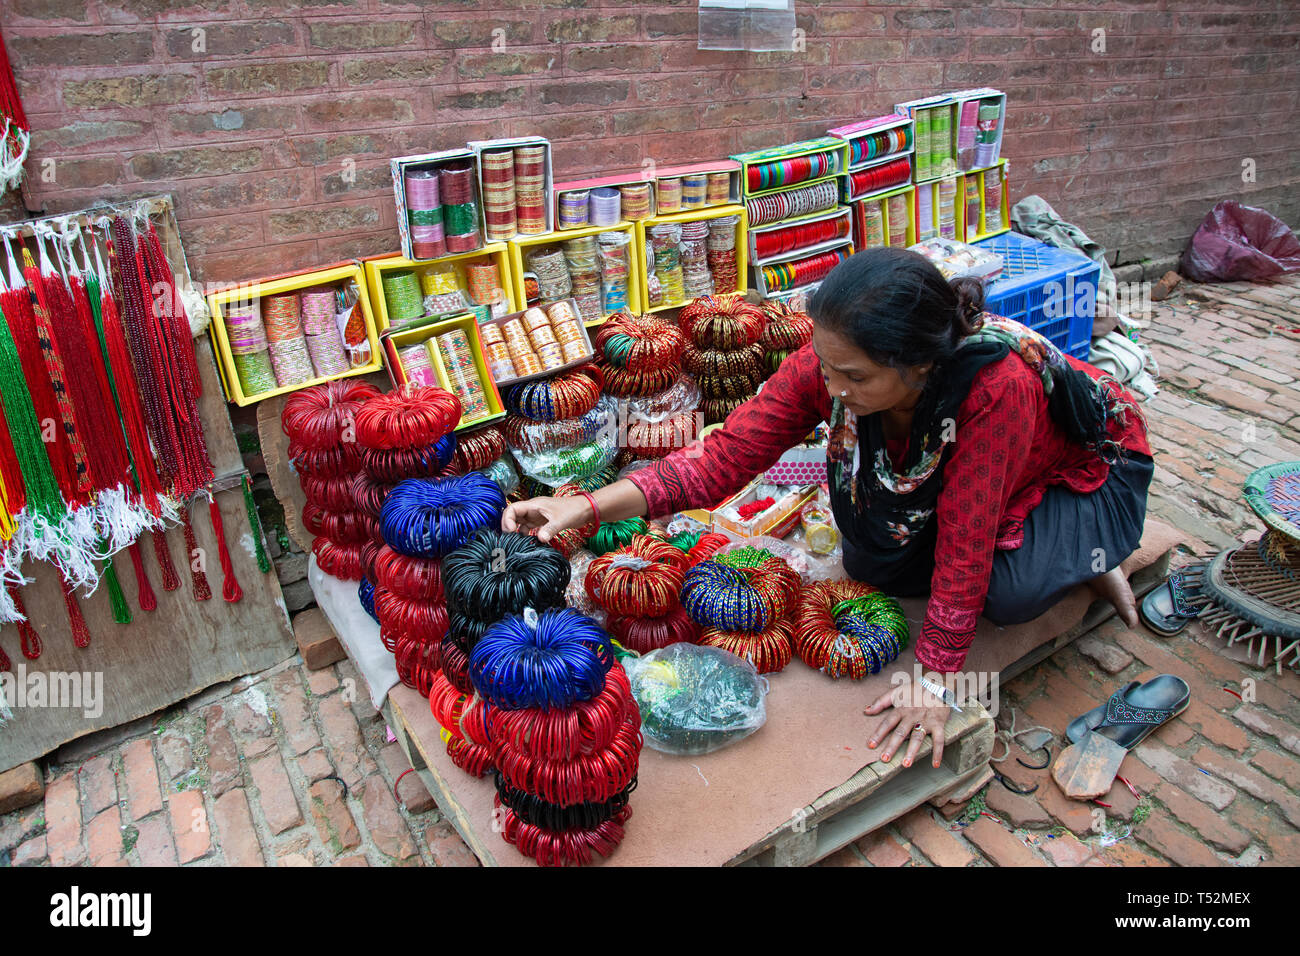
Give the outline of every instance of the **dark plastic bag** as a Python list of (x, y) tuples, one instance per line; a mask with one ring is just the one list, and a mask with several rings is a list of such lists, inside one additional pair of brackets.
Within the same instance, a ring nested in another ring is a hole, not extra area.
[(1300, 270), (1300, 241), (1286, 224), (1265, 210), (1228, 200), (1217, 203), (1198, 227), (1182, 257), (1180, 273), (1193, 281), (1206, 282), (1262, 279)]

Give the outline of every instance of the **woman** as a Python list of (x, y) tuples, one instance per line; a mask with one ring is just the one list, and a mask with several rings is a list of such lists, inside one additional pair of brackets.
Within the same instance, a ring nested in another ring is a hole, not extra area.
[[(918, 663), (951, 691), (962, 666), (981, 612), (998, 625), (1030, 621), (1083, 581), (1112, 602), (1128, 625), (1137, 625), (1135, 601), (1118, 564), (1139, 545), (1153, 465), (1142, 418), (1131, 397), (1094, 368), (1068, 357), (1022, 325), (982, 312), (983, 286), (971, 279), (948, 282), (927, 259), (911, 251), (887, 248), (862, 251), (835, 268), (809, 303), (814, 325), (812, 342), (789, 357), (757, 396), (732, 413), (722, 430), (584, 498), (539, 498), (511, 505), (502, 521), (507, 530), (535, 530), (541, 539), (593, 520), (593, 504), (605, 522), (716, 505), (761, 473), (823, 421), (829, 423), (828, 478), (848, 575), (896, 596), (930, 594), (924, 624), (913, 646)], [(884, 761), (910, 740), (903, 762), (909, 766), (929, 733), (934, 738), (933, 763), (939, 765), (949, 713), (936, 682), (883, 695), (865, 713), (884, 715), (871, 732), (869, 747), (885, 741)]]

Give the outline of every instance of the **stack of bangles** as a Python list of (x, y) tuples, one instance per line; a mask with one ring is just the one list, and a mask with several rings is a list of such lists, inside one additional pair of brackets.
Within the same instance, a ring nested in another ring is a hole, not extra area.
[(700, 629), (681, 606), (677, 606), (662, 616), (654, 617), (619, 615), (608, 615), (606, 626), (612, 637), (629, 650), (642, 654), (676, 643), (696, 643), (700, 636)]
[(548, 422), (579, 417), (592, 410), (599, 400), (605, 381), (601, 371), (596, 365), (588, 365), (549, 379), (541, 379), (507, 388), (504, 398), (507, 409), (513, 414), (520, 415), (533, 421)]
[(405, 685), (413, 688), (420, 694), (427, 697), (431, 692), (443, 666), (441, 651), (439, 643), (430, 644), (411, 637), (398, 637), (393, 651), (396, 670), (400, 681)]
[(629, 372), (644, 373), (673, 368), (678, 370), (684, 341), (683, 334), (679, 328), (652, 316), (635, 317), (627, 313), (619, 313), (610, 317), (601, 327), (595, 339), (595, 345), (603, 364), (610, 369), (625, 370)]
[(596, 532), (587, 539), (584, 546), (598, 556), (617, 550), (630, 544), (635, 537), (646, 534), (649, 526), (645, 519), (640, 516), (616, 522), (602, 522)]
[(718, 532), (705, 532), (699, 536), (698, 540), (688, 549), (689, 567), (693, 567), (702, 561), (712, 557), (720, 549), (730, 543), (731, 539), (725, 534)]
[(680, 368), (675, 366), (665, 368), (637, 371), (627, 369), (605, 368), (605, 390), (608, 394), (621, 398), (643, 397), (661, 392), (670, 387), (676, 382), (680, 374)]
[(454, 764), (472, 776), (481, 778), (494, 770), (493, 753), (488, 736), (489, 708), (476, 696), (461, 691), (449, 682), (445, 675), (440, 673), (434, 677), (432, 686), (428, 694), (431, 713), (442, 727), (448, 755)]
[(797, 350), (807, 344), (811, 339), (813, 328), (813, 321), (806, 313), (793, 311), (782, 301), (769, 301), (760, 306), (766, 316), (766, 324), (759, 343), (765, 352), (783, 351), (788, 352)]
[(413, 557), (441, 558), (465, 544), (478, 528), (498, 526), (506, 504), (504, 495), (496, 483), (479, 473), (472, 472), (466, 475), (435, 479), (403, 481), (394, 487), (384, 503), (380, 519), (383, 538), (392, 549)]
[(363, 472), (354, 477), (351, 484), (352, 499), (359, 510), (377, 521), (381, 517), (383, 505), (392, 489), (396, 483), (379, 482)]
[(687, 565), (687, 556), (670, 544), (648, 536), (636, 537), (628, 546), (595, 558), (588, 567), (585, 587), (590, 599), (610, 614), (656, 618), (664, 616), (677, 607)]
[(288, 455), (296, 471), (300, 474), (318, 478), (330, 478), (352, 476), (361, 468), (361, 451), (355, 442), (342, 443), (332, 448), (324, 449), (311, 449), (300, 446), (297, 442), (291, 441), (288, 450)]
[(304, 507), (302, 513), (303, 527), (314, 536), (322, 536), (341, 544), (352, 544), (359, 545), (372, 539), (377, 522), (363, 511), (333, 511), (309, 501)]
[(701, 375), (698, 379), (700, 387), (707, 400), (738, 400), (742, 402), (755, 394), (758, 385), (762, 380), (761, 365), (753, 371), (739, 375), (719, 376)]
[(728, 350), (702, 350), (689, 345), (683, 352), (683, 365), (686, 371), (697, 376), (723, 377), (728, 376), (751, 376), (758, 373), (761, 367), (764, 350), (758, 343), (738, 349)]
[(788, 615), (795, 608), (801, 583), (799, 575), (781, 559), (773, 557), (756, 567), (733, 568), (713, 559), (700, 562), (687, 572), (682, 591), (682, 606), (702, 628), (699, 644), (719, 647), (750, 661), (761, 674), (782, 670), (792, 658), (792, 633)]
[(398, 638), (404, 637), (437, 646), (448, 632), (449, 623), (447, 607), (443, 601), (427, 601), (395, 595), (381, 585), (376, 585), (374, 593), (374, 605), (380, 624), (381, 641), (388, 650), (394, 651)]
[(695, 410), (682, 412), (660, 421), (650, 421), (642, 419), (632, 419), (627, 426), (625, 441), (625, 450), (642, 459), (660, 459), (679, 449), (687, 447), (698, 437), (699, 423)]
[(373, 619), (378, 623), (378, 617), (374, 605), (374, 599), (375, 587), (366, 576), (361, 579), (358, 588), (358, 599), (364, 611)]
[[(379, 391), (368, 383), (355, 379), (345, 379), (330, 382), (294, 393), (286, 402), (281, 418), (282, 427), (292, 446), (305, 451), (328, 452), (344, 444), (345, 433), (352, 428), (358, 411), (363, 405), (380, 396)], [(291, 449), (289, 457), (295, 457)]]
[(413, 449), (430, 447), (455, 429), (463, 414), (461, 402), (454, 394), (437, 386), (410, 387), (373, 398), (357, 411), (355, 419), (356, 439), (363, 447), (371, 449)]
[(411, 478), (438, 477), (445, 472), (458, 450), (456, 435), (449, 432), (432, 445), (417, 448), (367, 449), (361, 454), (365, 473), (375, 482), (394, 483)]
[(442, 601), (444, 597), (440, 561), (413, 557), (400, 553), (385, 545), (379, 549), (374, 565), (377, 583), (395, 596), (412, 600), (434, 602)]
[(910, 630), (899, 603), (869, 585), (851, 581), (814, 582), (804, 589), (795, 616), (795, 648), (805, 663), (835, 679), (843, 677), (858, 681), (869, 674), (875, 674), (894, 660), (908, 644)]
[(728, 416), (748, 400), (747, 396), (738, 398), (705, 398), (702, 402), (700, 408), (704, 416), (706, 425), (724, 422)]
[(464, 474), (486, 468), (503, 456), (506, 450), (506, 439), (499, 427), (489, 426), (460, 437), (448, 470), (452, 474)]
[(696, 299), (681, 309), (679, 316), (681, 327), (697, 348), (706, 349), (731, 350), (745, 348), (758, 342), (764, 326), (764, 314), (754, 305), (747, 302), (743, 295), (713, 297), (707, 296)]
[(570, 447), (590, 442), (610, 428), (616, 421), (616, 413), (610, 401), (603, 401), (582, 415), (568, 419), (562, 419), (552, 422), (537, 422), (522, 416), (508, 415), (501, 425), (505, 443), (513, 449), (527, 453), (536, 453)]

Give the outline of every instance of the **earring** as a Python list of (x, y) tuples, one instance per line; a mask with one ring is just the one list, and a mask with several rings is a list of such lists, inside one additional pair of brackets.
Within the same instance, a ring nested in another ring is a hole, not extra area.
[(839, 396), (843, 398), (848, 396), (847, 390), (842, 390)]

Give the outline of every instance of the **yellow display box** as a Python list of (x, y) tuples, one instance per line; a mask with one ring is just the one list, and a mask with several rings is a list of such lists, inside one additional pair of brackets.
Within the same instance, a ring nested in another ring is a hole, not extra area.
[(449, 267), (456, 271), (458, 284), (463, 291), (468, 289), (464, 266), (490, 258), (496, 264), (500, 276), (508, 312), (518, 311), (522, 306), (517, 302), (515, 289), (511, 281), (509, 257), (506, 242), (496, 242), (470, 253), (449, 256), (435, 260), (411, 260), (397, 253), (365, 259), (364, 264), (370, 299), (379, 331), (383, 332), (393, 326), (383, 292), (382, 277), (389, 272), (411, 269), (418, 274), (433, 271), (442, 271)]
[[(1007, 180), (1009, 169), (1007, 159), (1002, 159), (992, 166), (968, 171), (958, 177), (958, 194), (961, 211), (960, 217), (964, 224), (962, 233), (965, 242), (973, 242), (1008, 232), (1011, 227), (1009, 219), (1009, 192)], [(986, 175), (994, 171), (1000, 176), (1000, 186), (996, 210), (1000, 215), (1000, 227), (992, 230), (987, 229), (989, 211), (985, 187)], [(964, 200), (967, 183), (974, 180), (979, 200), (978, 218), (972, 223), (965, 214), (967, 208)]]
[(915, 212), (915, 186), (910, 184), (883, 194), (856, 201), (852, 204), (854, 211), (854, 245), (860, 250), (877, 246), (867, 246), (865, 221), (866, 215), (866, 206), (874, 204), (880, 208), (884, 241), (879, 245), (884, 246), (888, 245), (892, 221), (889, 210), (889, 200), (900, 196), (904, 197), (906, 208), (903, 241), (894, 244), (902, 249), (916, 243)]
[[(627, 310), (634, 314), (641, 314), (644, 300), (642, 289), (644, 282), (639, 276), (644, 262), (637, 252), (636, 230), (632, 221), (624, 221), (614, 226), (591, 226), (569, 229), (541, 236), (522, 238), (517, 238), (508, 242), (511, 269), (510, 282), (517, 295), (518, 303), (512, 311), (521, 311), (528, 307), (524, 275), (528, 271), (526, 258), (529, 253), (541, 247), (561, 247), (565, 241), (611, 232), (624, 233), (629, 237), (627, 252), (629, 260)], [(607, 312), (601, 319), (584, 323), (590, 329), (604, 323), (613, 312)]]
[(636, 222), (636, 254), (643, 267), (639, 271), (639, 289), (640, 301), (646, 304), (642, 311), (648, 313), (681, 307), (689, 300), (649, 307), (648, 273), (650, 260), (646, 252), (649, 247), (648, 229), (659, 224), (692, 222), (734, 216), (738, 216), (735, 247), (737, 263), (738, 285), (737, 292), (747, 292), (748, 260), (747, 252), (748, 240), (747, 214), (745, 205), (734, 204), (653, 217)]
[(411, 346), (424, 346), (429, 356), (438, 384), (449, 391), (455, 391), (435, 340), (441, 335), (454, 330), (464, 331), (469, 341), (475, 369), (484, 388), (489, 414), (471, 418), (462, 418), (455, 431), (461, 431), (476, 428), (504, 416), (505, 412), (498, 389), (486, 365), (476, 317), (472, 312), (407, 328), (386, 331), (382, 336), (390, 378), (396, 388), (408, 384), (410, 378), (400, 358), (400, 352)]
[[(366, 374), (382, 369), (382, 356), (375, 318), (364, 273), (360, 265), (351, 262), (323, 269), (258, 280), (208, 294), (207, 301), (212, 317), (209, 330), (223, 387), (228, 400), (240, 406), (245, 406), (335, 379)], [(300, 384), (274, 388), (252, 394), (246, 394), (237, 374), (226, 328), (225, 309), (228, 304), (299, 290), (319, 285), (337, 285), (347, 283), (355, 290), (364, 320), (371, 359), (364, 364), (335, 375), (314, 377)]]

